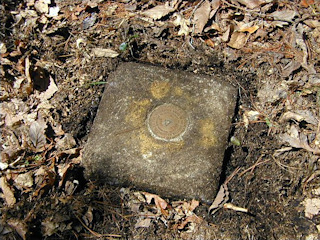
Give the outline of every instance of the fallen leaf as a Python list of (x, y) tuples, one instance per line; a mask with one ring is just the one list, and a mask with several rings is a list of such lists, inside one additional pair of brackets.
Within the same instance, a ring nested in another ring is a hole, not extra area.
[(49, 6), (47, 5), (51, 4), (51, 0), (39, 0), (35, 2), (34, 5), (35, 8), (38, 12), (43, 13), (48, 13), (49, 9)]
[(289, 111), (289, 112), (284, 113), (282, 117), (280, 118), (280, 122), (286, 122), (284, 121), (294, 120), (299, 122), (304, 121), (313, 125), (318, 125), (318, 121), (314, 116), (311, 111), (307, 110), (297, 110), (296, 113), (292, 112)]
[[(34, 197), (38, 197), (39, 195), (41, 196), (48, 192), (52, 187), (54, 184), (56, 179), (56, 175), (54, 171), (51, 170), (41, 169), (42, 170), (38, 172), (38, 170), (35, 174), (36, 178), (36, 184), (37, 182), (40, 186), (39, 187), (38, 185), (36, 190), (33, 194)], [(40, 172), (41, 172), (44, 171), (44, 173), (40, 175)]]
[(56, 7), (51, 7), (49, 8), (49, 12), (48, 17), (57, 17), (60, 10), (59, 6), (54, 6)]
[(202, 32), (204, 27), (207, 23), (209, 19), (209, 17), (211, 5), (209, 1), (204, 1), (196, 11), (195, 10), (194, 17), (194, 22), (195, 24), (194, 29), (194, 33), (197, 34), (203, 33)]
[(135, 224), (135, 228), (148, 228), (151, 224), (151, 220), (150, 218), (146, 218), (144, 219), (143, 219), (139, 221)]
[(220, 0), (211, 0), (211, 11), (209, 17), (210, 20), (213, 16), (214, 18), (215, 13), (216, 13), (220, 6), (221, 2)]
[(61, 139), (57, 139), (56, 144), (56, 148), (60, 151), (67, 150), (73, 148), (76, 144), (76, 142), (74, 138), (70, 133), (66, 133), (64, 137)]
[[(316, 148), (312, 148), (308, 143), (308, 139), (307, 136), (302, 133), (299, 134), (299, 133), (290, 134), (285, 133), (280, 137), (282, 140), (282, 141), (286, 142), (291, 146), (295, 148), (301, 148), (313, 153), (313, 154), (320, 155), (320, 149)], [(299, 135), (297, 136), (296, 134), (297, 134)]]
[(65, 181), (66, 176), (68, 171), (72, 166), (72, 163), (69, 163), (65, 165), (59, 164), (58, 167), (58, 173), (60, 177), (59, 185), (57, 186), (61, 187)]
[(50, 82), (48, 87), (47, 90), (38, 95), (38, 98), (42, 101), (44, 101), (50, 99), (58, 90), (58, 88), (53, 79), (51, 75), (50, 78)]
[(32, 141), (33, 145), (35, 148), (36, 152), (40, 152), (44, 150), (44, 147), (46, 143), (45, 129), (47, 128), (47, 124), (45, 122), (41, 121), (37, 120), (39, 121), (35, 121), (30, 125), (29, 134), (30, 140)]
[(99, 57), (107, 57), (114, 58), (118, 56), (120, 54), (115, 51), (111, 49), (95, 48), (91, 50), (93, 51), (92, 52), (94, 56)]
[(96, 13), (92, 13), (91, 16), (88, 17), (84, 19), (82, 23), (82, 27), (83, 29), (87, 29), (91, 27), (96, 23), (97, 15)]
[(1, 42), (0, 43), (0, 54), (4, 54), (8, 51), (7, 50), (5, 43)]
[(93, 219), (93, 211), (92, 213), (93, 208), (90, 206), (89, 206), (87, 211), (82, 217), (83, 222), (84, 220), (85, 225), (87, 225), (87, 226), (92, 223)]
[(297, 59), (301, 61), (301, 66), (308, 71), (309, 75), (314, 74), (316, 74), (316, 71), (313, 65), (312, 64), (308, 64), (308, 59), (309, 57), (307, 43), (306, 45), (304, 34), (305, 36), (305, 33), (304, 28), (302, 24), (298, 24), (297, 26), (297, 30), (295, 32), (296, 43), (298, 47), (302, 50), (303, 54), (302, 59)]
[(305, 20), (304, 23), (308, 26), (312, 28), (316, 28), (320, 27), (320, 21), (316, 20), (312, 20), (308, 19), (309, 20)]
[(44, 236), (50, 236), (57, 232), (58, 228), (59, 228), (59, 222), (55, 222), (53, 218), (54, 217), (46, 217), (41, 223), (41, 229)]
[(284, 10), (280, 11), (276, 11), (270, 14), (270, 16), (274, 18), (274, 20), (284, 21), (287, 22), (291, 22), (296, 15), (296, 11), (290, 10)]
[(223, 207), (223, 206), (229, 199), (229, 194), (227, 184), (226, 185), (225, 183), (221, 185), (218, 193), (215, 198), (215, 199), (212, 204), (209, 208), (209, 213), (210, 211), (212, 215), (216, 213), (219, 209)]
[(244, 26), (237, 31), (242, 32), (247, 32), (251, 34), (255, 32), (255, 31), (259, 29), (259, 26), (255, 25), (255, 26), (248, 27)]
[(8, 221), (8, 225), (16, 231), (23, 240), (26, 240), (26, 235), (28, 231), (27, 224), (25, 222), (18, 219), (9, 219)]
[(190, 21), (189, 19), (185, 19), (180, 13), (174, 13), (173, 17), (175, 17), (175, 21), (174, 19), (173, 24), (176, 26), (180, 26), (180, 29), (178, 33), (179, 37), (181, 35), (185, 35), (187, 36), (191, 31), (189, 27), (190, 23)]
[(16, 187), (21, 190), (32, 187), (33, 185), (33, 179), (32, 172), (30, 171), (25, 173), (24, 173), (17, 176), (14, 181)]
[[(169, 2), (167, 2), (163, 5), (159, 5), (150, 9), (146, 10), (147, 11), (142, 12), (142, 14), (153, 19), (153, 20), (157, 20), (165, 16), (174, 11), (175, 11), (175, 8), (173, 4), (169, 4)], [(173, 2), (175, 2), (174, 0)]]
[(289, 77), (292, 73), (293, 72), (299, 68), (301, 67), (301, 63), (297, 61), (293, 60), (291, 61), (283, 68), (281, 73), (282, 77)]
[(242, 32), (235, 31), (231, 36), (230, 40), (228, 44), (228, 46), (229, 46), (236, 49), (240, 49), (245, 46), (250, 35)]
[(199, 201), (192, 199), (192, 200), (188, 209), (188, 211), (192, 211), (191, 212), (195, 210), (195, 207), (196, 209), (199, 205)]
[(314, 216), (319, 214), (320, 212), (320, 198), (307, 198), (309, 199), (305, 199), (302, 203), (305, 207), (305, 216), (308, 218), (312, 219)]
[(5, 178), (6, 177), (1, 177), (0, 180), (0, 187), (2, 191), (3, 195), (3, 197), (5, 201), (9, 207), (13, 206), (16, 202), (16, 198), (15, 200), (13, 189), (12, 191), (7, 182)]
[(266, 1), (262, 0), (235, 0), (238, 2), (242, 4), (251, 9), (253, 9), (259, 6), (264, 3), (266, 3)]
[(150, 204), (153, 199), (154, 201), (156, 206), (159, 210), (163, 210), (167, 208), (168, 205), (166, 201), (160, 197), (158, 195), (145, 192), (142, 192), (145, 196), (147, 203)]
[(183, 222), (179, 224), (177, 228), (181, 230), (185, 228), (185, 226), (189, 223), (194, 223), (198, 224), (202, 222), (203, 220), (203, 219), (194, 214), (192, 215), (187, 217)]
[(306, 8), (313, 4), (314, 4), (314, 0), (301, 0), (300, 3), (301, 6)]

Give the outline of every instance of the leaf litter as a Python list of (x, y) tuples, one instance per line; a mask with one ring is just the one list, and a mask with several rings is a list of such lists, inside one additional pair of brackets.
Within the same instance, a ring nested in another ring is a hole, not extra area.
[[(221, 237), (221, 229), (229, 226), (230, 238), (238, 238), (237, 233), (247, 234), (244, 230), (247, 226), (259, 238), (265, 238), (297, 235), (312, 236), (319, 230), (310, 227), (310, 231), (296, 230), (292, 233), (284, 226), (278, 227), (279, 218), (293, 225), (300, 225), (294, 221), (300, 219), (298, 211), (302, 205), (305, 216), (319, 226), (319, 195), (315, 194), (315, 186), (319, 183), (318, 172), (320, 145), (319, 123), (320, 91), (319, 59), (320, 31), (319, 6), (316, 1), (301, 0), (294, 3), (256, 0), (206, 0), (190, 2), (181, 0), (158, 2), (121, 1), (112, 3), (108, 1), (58, 2), (48, 0), (25, 1), (16, 6), (1, 2), (1, 25), (3, 32), (0, 39), (1, 111), (1, 190), (2, 206), (8, 207), (8, 211), (4, 213), (3, 220), (9, 219), (8, 226), (18, 234), (23, 240), (28, 238), (33, 219), (42, 223), (36, 233), (46, 237), (55, 236), (71, 237), (75, 235), (114, 238), (124, 237), (122, 223), (132, 226), (129, 236), (154, 237), (151, 233), (166, 229), (177, 231), (180, 238), (192, 238), (195, 233)], [(231, 159), (228, 173), (237, 167), (248, 169), (221, 185), (216, 197), (210, 206), (195, 199), (175, 201), (150, 193), (127, 189), (104, 188), (91, 183), (84, 183), (78, 166), (80, 162), (84, 136), (90, 127), (90, 120), (84, 120), (93, 115), (103, 88), (91, 82), (102, 82), (120, 61), (141, 61), (171, 67), (178, 66), (189, 71), (212, 74), (218, 67), (225, 68), (224, 74), (235, 67), (246, 75), (235, 80), (240, 92), (239, 106), (240, 112), (233, 136), (240, 144), (233, 144), (233, 153), (239, 160)], [(242, 216), (240, 225), (223, 225), (223, 219), (230, 219)], [(111, 229), (98, 222), (102, 217), (104, 221), (112, 219)], [(277, 166), (287, 166), (295, 172), (294, 176)], [(253, 72), (258, 80), (252, 86), (248, 83)], [(215, 61), (214, 53), (220, 52), (222, 61)], [(253, 220), (247, 215), (248, 210), (259, 217)], [(302, 179), (306, 179), (303, 184), (304, 195), (299, 195)], [(256, 231), (262, 227), (271, 234)], [(39, 213), (40, 208), (46, 209), (43, 217)], [(277, 204), (271, 199), (285, 199)], [(65, 216), (59, 215), (58, 210), (64, 210)], [(269, 187), (266, 182), (273, 182), (274, 187)], [(93, 198), (96, 204), (89, 205)], [(274, 212), (281, 213), (273, 218)], [(235, 213), (224, 209), (234, 209)], [(31, 210), (28, 204), (35, 205)], [(275, 155), (277, 163), (273, 164)]]

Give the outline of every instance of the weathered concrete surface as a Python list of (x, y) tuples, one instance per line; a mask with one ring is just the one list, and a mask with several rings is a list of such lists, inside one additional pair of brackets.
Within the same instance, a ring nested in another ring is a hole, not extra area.
[(174, 71), (158, 67), (132, 63), (124, 63), (110, 77), (100, 104), (99, 109), (84, 150), (82, 163), (85, 168), (86, 176), (94, 181), (101, 180), (110, 184), (123, 185), (133, 185), (140, 189), (149, 190), (166, 197), (194, 198), (209, 201), (213, 200), (217, 191), (230, 125), (236, 102), (237, 90), (220, 76), (206, 76), (193, 74), (188, 72)]

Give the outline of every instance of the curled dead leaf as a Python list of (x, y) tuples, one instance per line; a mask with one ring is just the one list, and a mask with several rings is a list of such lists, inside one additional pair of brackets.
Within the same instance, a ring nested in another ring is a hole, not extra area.
[(151, 224), (151, 220), (150, 218), (146, 218), (144, 219), (143, 219), (139, 221), (135, 224), (135, 228), (148, 228)]
[(168, 3), (170, 2), (167, 2), (163, 5), (159, 5), (147, 10), (141, 13), (144, 15), (153, 19), (153, 20), (157, 20), (169, 14), (169, 13), (174, 11), (176, 9), (171, 5)]
[(58, 88), (54, 81), (54, 80), (51, 75), (50, 78), (50, 82), (48, 87), (47, 90), (38, 95), (38, 98), (42, 101), (44, 101), (50, 99), (58, 90)]
[(107, 57), (114, 58), (118, 56), (120, 54), (115, 51), (111, 49), (95, 48), (91, 50), (93, 51), (92, 52), (94, 56), (99, 57)]
[(162, 210), (166, 209), (168, 205), (166, 201), (160, 197), (158, 195), (145, 192), (142, 192), (144, 195), (148, 204), (150, 204), (153, 199), (154, 201), (156, 206), (159, 210), (163, 209)]
[(30, 139), (32, 142), (36, 152), (40, 152), (44, 150), (44, 147), (46, 143), (45, 128), (46, 130), (47, 126), (45, 122), (41, 121), (37, 120), (39, 121), (35, 121), (30, 125), (29, 134)]
[(16, 231), (23, 240), (25, 240), (27, 236), (27, 230), (28, 232), (27, 224), (25, 222), (18, 219), (9, 219), (8, 221), (8, 225)]
[(6, 179), (5, 177), (1, 177), (0, 180), (0, 187), (2, 191), (3, 195), (4, 196), (2, 196), (9, 207), (13, 206), (16, 202), (16, 200), (14, 196), (14, 192), (13, 191), (8, 184)]
[(260, 6), (261, 5), (267, 1), (261, 0), (235, 0), (238, 2), (242, 4), (251, 9), (253, 9)]
[(228, 46), (229, 46), (236, 49), (240, 49), (245, 46), (250, 35), (243, 32), (240, 32), (236, 31), (232, 33), (230, 40), (228, 44)]
[(210, 9), (211, 11), (211, 5), (209, 1), (204, 1), (200, 6), (195, 12), (194, 17), (194, 24), (195, 22), (194, 32), (195, 34), (199, 34), (203, 32), (204, 27), (207, 23), (209, 19)]
[(174, 19), (173, 24), (176, 26), (180, 26), (180, 29), (178, 33), (179, 37), (181, 35), (185, 35), (187, 36), (191, 31), (189, 27), (190, 23), (190, 21), (189, 19), (185, 19), (180, 13), (174, 13), (173, 17), (175, 17), (175, 21)]
[(314, 216), (319, 214), (320, 212), (320, 198), (306, 198), (302, 203), (305, 207), (305, 216), (308, 218), (312, 219)]
[(229, 200), (229, 194), (227, 184), (226, 185), (225, 183), (221, 185), (218, 194), (217, 193), (216, 197), (212, 204), (209, 208), (209, 213), (210, 211), (213, 216), (220, 208), (222, 208), (225, 203)]

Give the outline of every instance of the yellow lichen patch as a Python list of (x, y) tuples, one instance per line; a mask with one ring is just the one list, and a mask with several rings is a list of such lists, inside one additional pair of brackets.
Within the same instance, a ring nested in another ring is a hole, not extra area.
[(185, 145), (184, 141), (174, 142), (165, 142), (159, 141), (155, 139), (150, 135), (147, 134), (142, 131), (141, 131), (139, 135), (140, 151), (142, 155), (148, 154), (157, 150), (165, 151), (169, 152), (176, 151), (180, 149)]
[(151, 85), (150, 89), (152, 96), (156, 99), (160, 99), (166, 96), (168, 93), (170, 89), (170, 83), (166, 81), (154, 81)]
[(216, 138), (214, 134), (214, 131), (215, 127), (213, 121), (210, 119), (204, 119), (200, 121), (200, 132), (201, 136), (200, 141), (201, 145), (206, 148), (209, 148), (215, 145), (216, 143)]
[(182, 96), (183, 94), (183, 90), (179, 87), (175, 87), (174, 90), (174, 95), (178, 96)]
[(140, 147), (140, 151), (142, 155), (144, 154), (148, 154), (148, 153), (153, 151), (162, 147), (162, 145), (157, 143), (149, 136), (143, 133), (140, 133), (139, 137)]
[(137, 127), (138, 127), (145, 123), (143, 122), (145, 121), (147, 112), (151, 104), (150, 100), (148, 99), (143, 99), (139, 101), (133, 101), (129, 108), (129, 109), (128, 113), (125, 118), (126, 122), (130, 123), (132, 126)]

